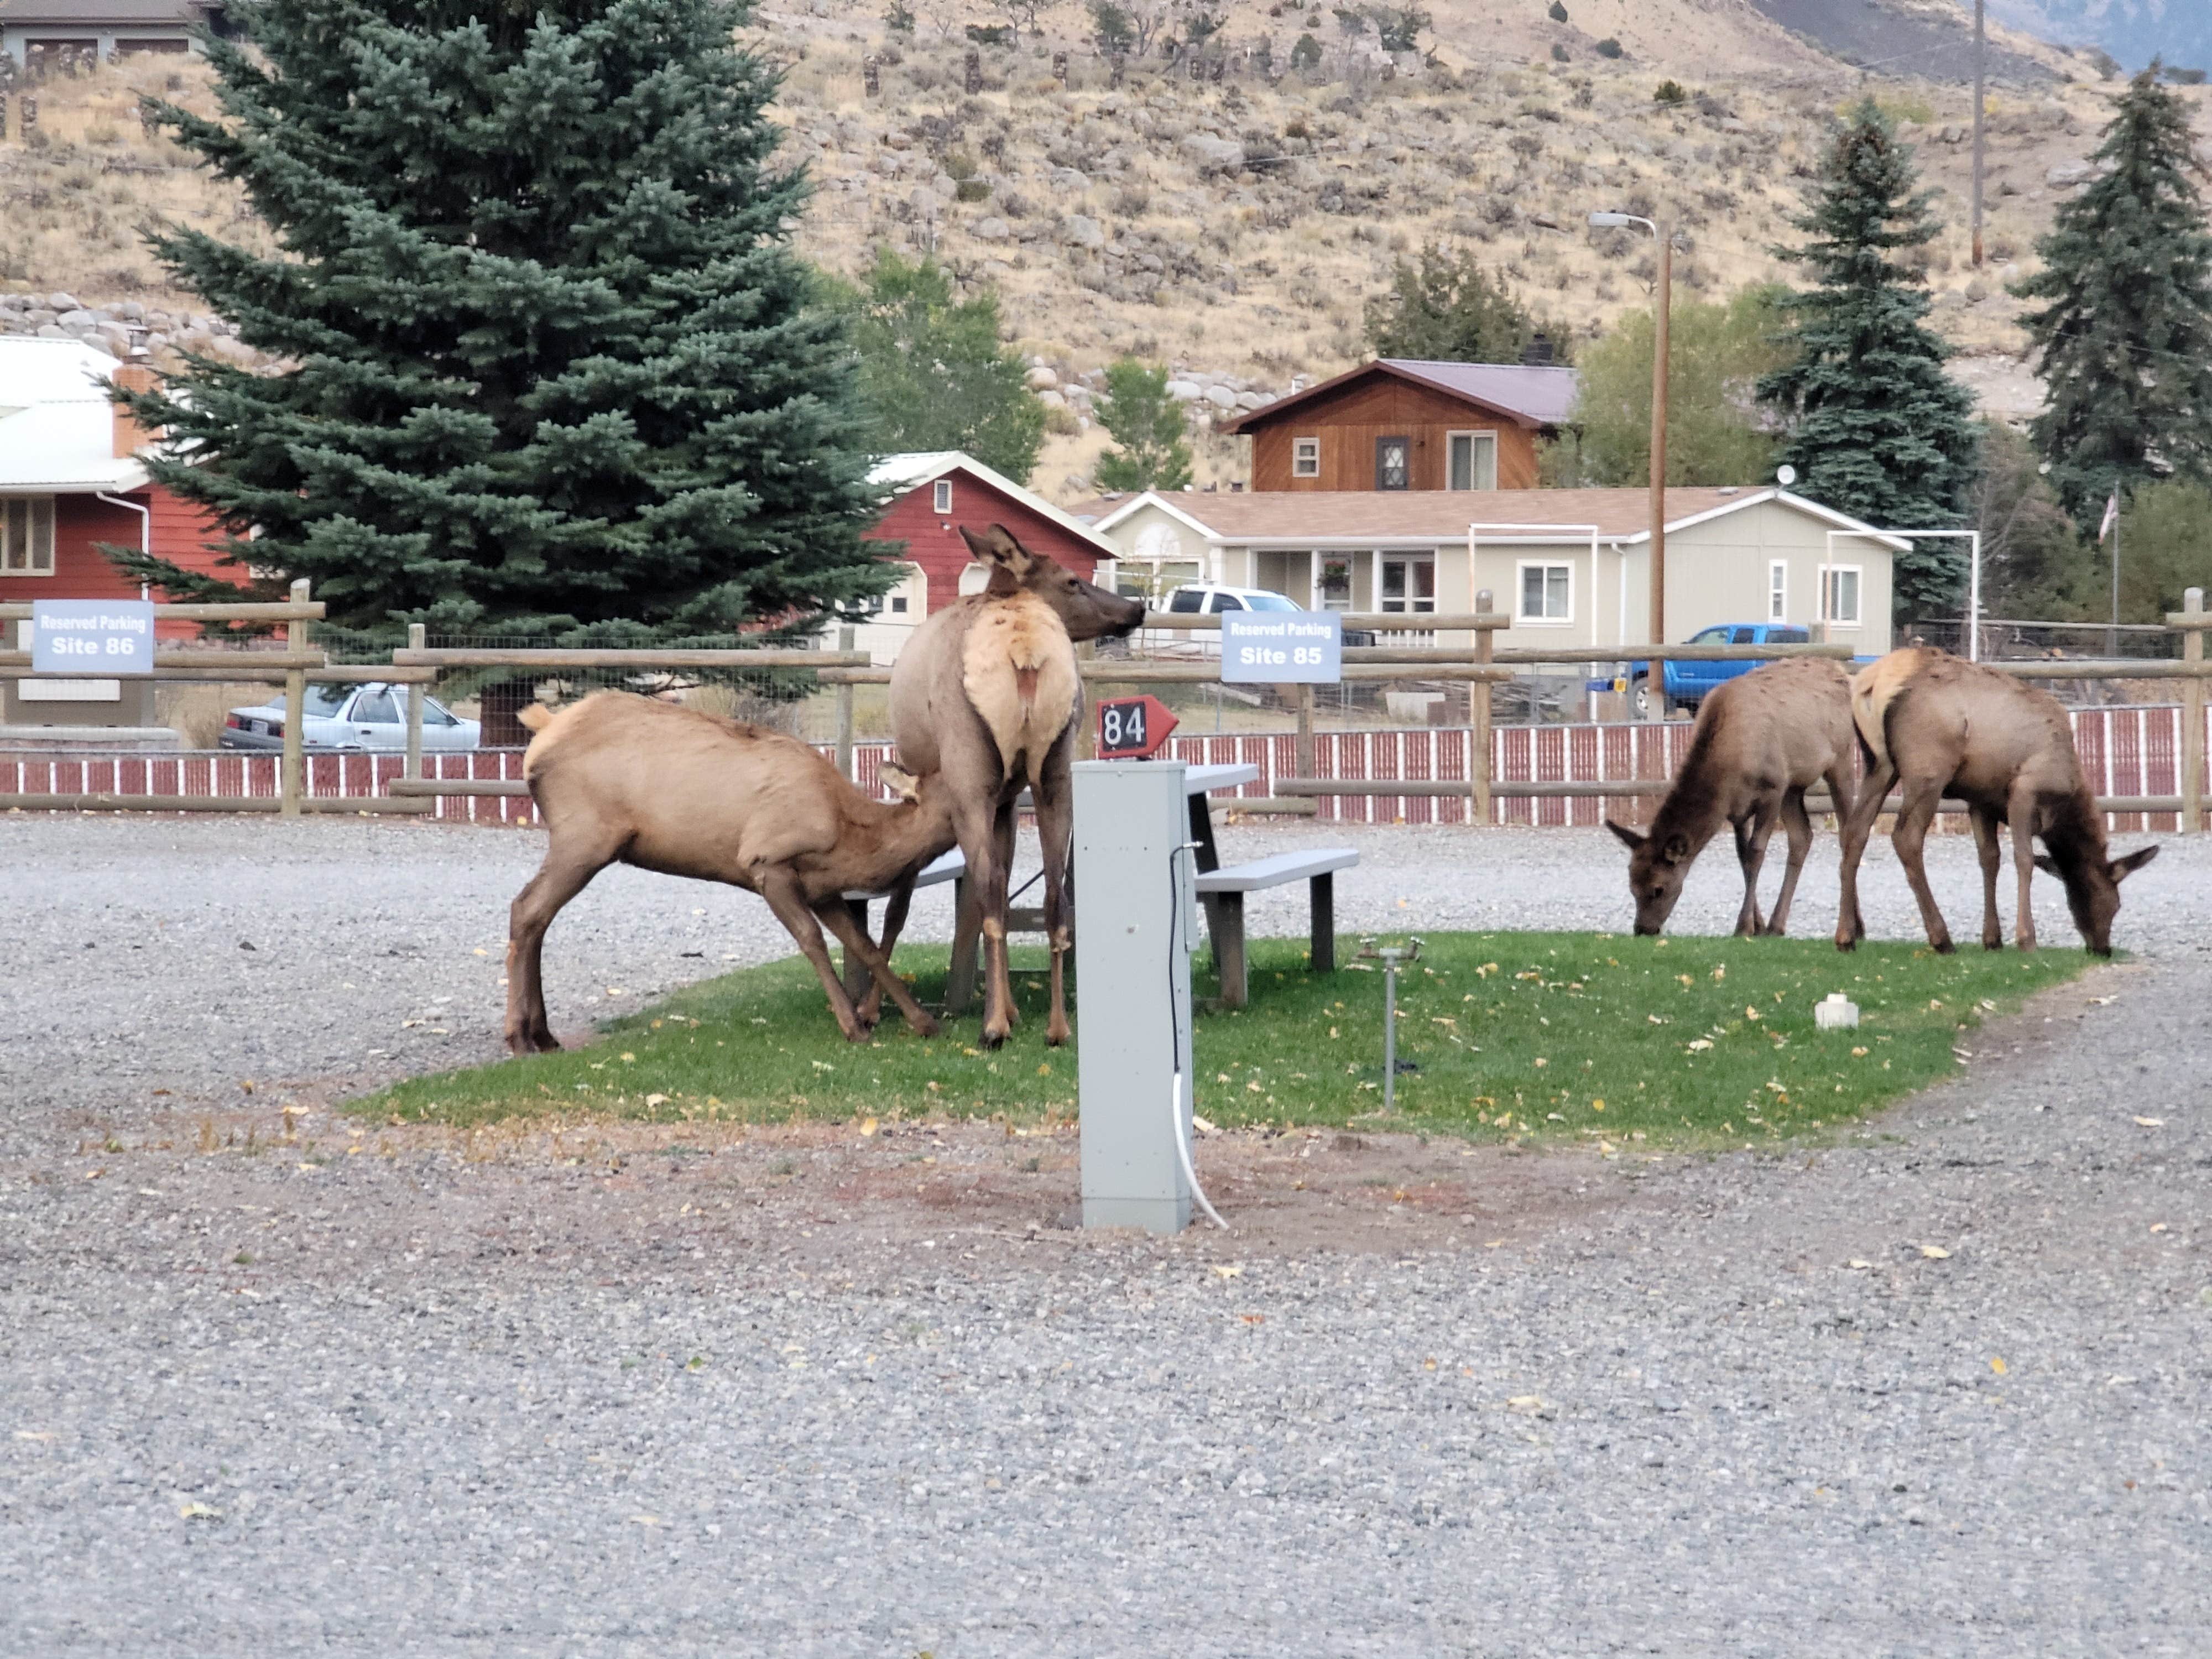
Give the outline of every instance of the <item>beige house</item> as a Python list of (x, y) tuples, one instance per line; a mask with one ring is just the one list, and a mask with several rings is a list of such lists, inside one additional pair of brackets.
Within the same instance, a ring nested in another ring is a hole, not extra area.
[[(1559, 662), (1618, 659), (1649, 639), (1649, 495), (1644, 489), (1145, 494), (1075, 509), (1098, 514), (1092, 528), (1121, 549), (1121, 579), (1164, 592), (1187, 581), (1273, 591), (1310, 610), (1445, 615), (1474, 611), (1483, 589), (1515, 621), (1496, 637), (1499, 647), (1559, 648)], [(1717, 623), (1824, 624), (1829, 639), (1874, 655), (1891, 648), (1892, 559), (1906, 544), (1779, 488), (1671, 489), (1667, 495), (1666, 633), (1677, 644)]]

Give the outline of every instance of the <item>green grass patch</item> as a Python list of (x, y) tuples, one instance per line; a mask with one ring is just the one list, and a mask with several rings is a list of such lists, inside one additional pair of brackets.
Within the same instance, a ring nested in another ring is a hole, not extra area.
[[(1609, 934), (1495, 933), (1428, 936), (1421, 960), (1401, 976), (1398, 1113), (1406, 1127), (1478, 1136), (1603, 1134), (1680, 1145), (1795, 1133), (1844, 1123), (1956, 1071), (1982, 1020), (2084, 971), (2090, 960), (2078, 950), (1936, 956), (1923, 947), (1869, 943), (1846, 957), (1825, 939), (1642, 939)], [(653, 1008), (610, 1022), (590, 1046), (414, 1079), (354, 1103), (359, 1113), (466, 1126), (514, 1117), (598, 1114), (668, 1121), (762, 1122), (872, 1115), (1073, 1115), (1077, 1092), (1075, 1051), (1045, 1048), (1042, 978), (1017, 977), (1023, 1022), (1000, 1052), (981, 1052), (973, 1016), (924, 1041), (891, 1017), (866, 1046), (841, 1041), (812, 972), (796, 957), (693, 985)], [(1348, 961), (1332, 975), (1310, 975), (1301, 941), (1255, 941), (1248, 1010), (1200, 1012), (1194, 1030), (1200, 1112), (1218, 1125), (1342, 1125), (1374, 1117), (1381, 1101), (1382, 975)], [(941, 997), (945, 952), (941, 945), (898, 952), (926, 1004)], [(1844, 991), (1863, 1011), (1856, 1031), (1817, 1031), (1813, 1006), (1831, 991)], [(1016, 951), (1016, 966), (1042, 964), (1042, 951)]]

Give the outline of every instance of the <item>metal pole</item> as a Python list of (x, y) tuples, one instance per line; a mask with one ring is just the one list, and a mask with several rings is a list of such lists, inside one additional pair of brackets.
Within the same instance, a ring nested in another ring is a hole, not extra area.
[[(2204, 681), (2194, 677), (2184, 680), (2182, 696), (2182, 829), (2185, 833), (2201, 834), (2205, 828), (2204, 810), (2206, 742)], [(2191, 628), (2183, 634), (2183, 659), (2189, 663), (2201, 663), (2204, 658), (2204, 634), (2203, 629)], [(2185, 593), (2185, 611), (2194, 617), (2203, 613), (2203, 589), (2190, 588)]]
[(2118, 657), (2118, 627), (2120, 620), (2120, 579), (2123, 511), (2116, 507), (2112, 534), (2111, 621), (2106, 646), (2106, 657), (2111, 659)]
[[(1665, 222), (1654, 220), (1655, 232), (1659, 246), (1657, 301), (1655, 324), (1655, 351), (1650, 471), (1650, 644), (1663, 647), (1667, 639), (1664, 608), (1667, 445), (1671, 294), (1671, 235)], [(1663, 670), (1656, 661), (1652, 665), (1655, 696), (1650, 700), (1653, 719), (1664, 719)]]
[[(288, 670), (284, 681), (286, 709), (280, 769), (280, 814), (297, 817), (302, 811), (304, 721), (306, 678), (303, 669)], [(308, 650), (310, 623), (302, 618), (287, 622), (288, 653), (297, 655)], [(310, 582), (305, 578), (290, 583), (290, 598), (295, 604), (307, 604), (310, 598)]]
[(1981, 586), (1982, 568), (1980, 532), (1977, 531), (1971, 535), (1970, 587), (1967, 619), (1968, 626), (1969, 660), (1979, 662), (1979, 629), (1981, 618)]
[[(414, 781), (422, 777), (422, 744), (425, 690), (420, 680), (409, 684), (406, 745), (402, 776)], [(408, 649), (423, 650), (427, 644), (426, 625), (418, 623), (408, 625)]]
[[(1470, 720), (1468, 769), (1472, 821), (1486, 828), (1492, 823), (1492, 688), (1486, 680), (1470, 684)], [(1476, 630), (1474, 659), (1477, 665), (1487, 666), (1494, 660), (1494, 632), (1486, 629)], [(1476, 611), (1487, 615), (1494, 604), (1493, 591), (1486, 589), (1476, 593)]]
[(1985, 0), (1974, 0), (1974, 64), (1972, 204), (1972, 264), (1978, 269), (1984, 262), (1984, 226), (1985, 163), (1984, 129), (1985, 79)]
[[(840, 773), (848, 780), (854, 777), (853, 755), (854, 732), (854, 693), (852, 684), (846, 683), (836, 685), (835, 695), (836, 723), (836, 763)], [(849, 653), (854, 649), (855, 629), (851, 623), (844, 623), (838, 628), (838, 651)]]

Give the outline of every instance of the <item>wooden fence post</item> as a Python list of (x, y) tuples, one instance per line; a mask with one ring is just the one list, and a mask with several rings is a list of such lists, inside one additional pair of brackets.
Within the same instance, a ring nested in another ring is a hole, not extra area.
[[(2183, 805), (2179, 826), (2185, 834), (2199, 834), (2204, 830), (2204, 795), (2206, 784), (2205, 682), (2200, 676), (2184, 679), (2182, 693), (2182, 774), (2180, 791)], [(2184, 661), (2199, 665), (2204, 661), (2204, 631), (2201, 626), (2185, 629), (2182, 645)], [(2201, 617), (2203, 611), (2203, 589), (2190, 587), (2185, 594), (2185, 617)]]
[(1312, 683), (1301, 683), (1297, 689), (1296, 742), (1296, 761), (1298, 775), (1304, 778), (1317, 776), (1314, 727), (1316, 695)]
[[(1469, 744), (1468, 772), (1472, 822), (1485, 828), (1492, 824), (1492, 711), (1491, 684), (1484, 679), (1469, 684)], [(1490, 666), (1494, 661), (1494, 633), (1489, 629), (1479, 629), (1474, 638), (1474, 663), (1479, 666)], [(1477, 592), (1474, 607), (1480, 617), (1486, 617), (1492, 610), (1494, 592), (1486, 589)]]
[[(424, 684), (419, 679), (407, 687), (408, 702), (406, 747), (402, 776), (410, 779), (420, 779), (422, 775), (422, 738), (424, 718), (423, 706), (427, 693)], [(421, 650), (426, 648), (427, 633), (425, 624), (416, 623), (408, 627), (408, 649)]]
[[(1097, 698), (1092, 689), (1093, 683), (1087, 678), (1081, 682), (1082, 696), (1077, 755), (1079, 760), (1096, 759), (1097, 725), (1096, 708)], [(1094, 640), (1077, 643), (1076, 651), (1079, 664), (1088, 664), (1096, 660), (1097, 643)]]
[[(306, 673), (301, 668), (288, 670), (284, 684), (286, 710), (280, 769), (280, 814), (298, 817), (302, 812)], [(303, 654), (309, 647), (310, 623), (303, 618), (294, 618), (287, 622), (287, 647), (289, 654)], [(290, 599), (295, 605), (305, 605), (310, 599), (310, 582), (305, 578), (290, 583)]]
[[(848, 682), (837, 684), (835, 694), (836, 719), (836, 763), (840, 773), (849, 780), (854, 778), (854, 687)], [(855, 629), (850, 623), (839, 625), (836, 648), (842, 653), (854, 650)]]

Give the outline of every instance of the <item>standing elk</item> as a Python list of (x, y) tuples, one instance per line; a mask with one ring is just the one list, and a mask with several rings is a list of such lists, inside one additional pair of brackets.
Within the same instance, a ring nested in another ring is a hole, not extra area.
[[(1145, 607), (1077, 577), (1049, 558), (1030, 551), (1001, 525), (980, 536), (962, 526), (961, 535), (991, 572), (987, 587), (931, 615), (903, 647), (893, 668), (889, 696), (900, 761), (918, 776), (947, 779), (953, 823), (981, 919), (985, 966), (981, 1046), (993, 1049), (1005, 1042), (1015, 1018), (1006, 939), (1017, 797), (1025, 785), (1032, 790), (1044, 866), (1044, 919), (1051, 953), (1049, 1044), (1063, 1044), (1069, 1034), (1065, 1006), (1064, 959), (1072, 942), (1066, 891), (1072, 824), (1071, 768), (1083, 703), (1074, 641), (1129, 635), (1142, 623)], [(887, 919), (885, 948), (896, 935)], [(892, 914), (904, 910), (895, 894)]]
[(927, 1037), (939, 1030), (851, 915), (844, 894), (904, 881), (954, 843), (945, 781), (910, 778), (890, 766), (884, 776), (902, 799), (891, 804), (868, 798), (812, 747), (783, 734), (623, 692), (602, 691), (556, 713), (533, 704), (519, 716), (533, 734), (525, 757), (526, 779), (550, 839), (543, 865), (511, 905), (506, 1044), (514, 1054), (558, 1049), (548, 1024), (540, 970), (544, 937), (554, 916), (605, 866), (618, 861), (659, 872), (732, 884), (762, 896), (816, 969), (844, 1036), (857, 1042), (869, 1035), (832, 966), (820, 930), (824, 923), (893, 1000), (914, 1031)]
[[(1857, 901), (1857, 872), (1866, 843), (1893, 783), (1903, 783), (1893, 842), (1920, 908), (1930, 946), (1945, 954), (1954, 947), (1926, 877), (1923, 857), (1925, 836), (1945, 794), (1967, 802), (1981, 864), (1984, 890), (1984, 948), (2002, 948), (1996, 893), (2000, 854), (1997, 826), (2010, 824), (2018, 880), (2015, 935), (2019, 949), (2033, 950), (2037, 943), (2030, 901), (2033, 869), (2038, 866), (2063, 882), (2073, 917), (2090, 952), (2109, 956), (2121, 881), (2156, 856), (2155, 844), (2118, 860), (2108, 858), (2104, 819), (2081, 774), (2066, 710), (2055, 698), (2006, 674), (1929, 647), (1895, 650), (1860, 672), (1852, 685), (1852, 715), (1869, 767), (1864, 793), (1844, 828), (1838, 947), (1848, 951), (1865, 933)], [(2047, 854), (2033, 855), (2033, 840), (2040, 836)]]
[[(1814, 832), (1804, 804), (1808, 787), (1825, 778), (1840, 818), (1851, 810), (1854, 750), (1849, 677), (1838, 664), (1820, 659), (1782, 659), (1721, 684), (1703, 700), (1684, 765), (1656, 811), (1648, 835), (1609, 821), (1607, 827), (1632, 851), (1629, 875), (1638, 935), (1659, 934), (1678, 900), (1691, 864), (1724, 823), (1733, 825), (1746, 890), (1735, 931), (1739, 935), (1783, 934)], [(1785, 825), (1789, 844), (1788, 867), (1774, 907), (1762, 927), (1757, 887), (1767, 843), (1778, 820)]]

